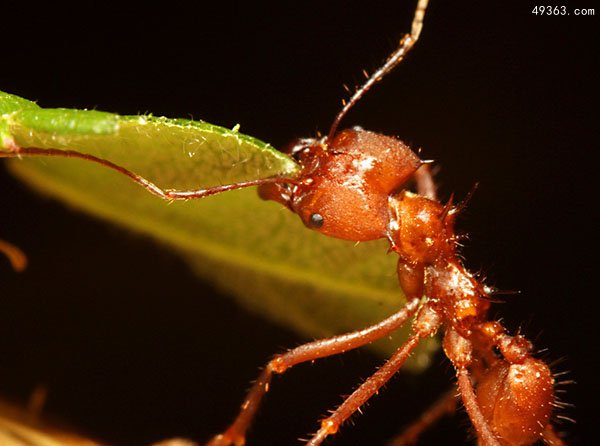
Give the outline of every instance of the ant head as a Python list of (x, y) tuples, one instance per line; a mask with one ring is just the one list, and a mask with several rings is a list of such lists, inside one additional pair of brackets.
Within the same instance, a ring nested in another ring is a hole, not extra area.
[(341, 131), (332, 139), (325, 138), (320, 140), (306, 139), (294, 141), (287, 150), (302, 166), (302, 172), (293, 184), (265, 184), (258, 189), (262, 198), (278, 201), (297, 213), (307, 227), (336, 238), (358, 241), (372, 240), (386, 236), (389, 221), (388, 196), (409, 179), (422, 162), (404, 143), (397, 139), (358, 128)]
[(311, 139), (295, 140), (286, 151), (299, 162), (302, 168), (301, 174), (293, 183), (273, 182), (259, 186), (259, 194), (262, 198), (275, 200), (283, 204), (299, 215), (306, 226), (333, 237), (358, 241), (370, 240), (386, 236), (390, 219), (387, 203), (390, 194), (408, 180), (420, 165), (421, 161), (405, 144), (394, 138), (356, 128), (337, 132), (339, 124), (348, 112), (371, 88), (400, 63), (418, 39), (427, 2), (418, 3), (410, 34), (404, 36), (398, 47), (388, 58), (355, 92), (335, 118), (326, 137), (319, 140)]

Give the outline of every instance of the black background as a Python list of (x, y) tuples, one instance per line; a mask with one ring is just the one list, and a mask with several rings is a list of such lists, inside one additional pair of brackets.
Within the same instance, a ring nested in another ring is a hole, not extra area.
[[(464, 253), (469, 268), (483, 271), (492, 285), (523, 291), (492, 311), (513, 330), (522, 327), (551, 362), (563, 359), (554, 370), (571, 372), (567, 378), (577, 380), (562, 399), (577, 406), (561, 413), (578, 421), (559, 424), (571, 444), (591, 444), (591, 425), (597, 414), (597, 313), (595, 304), (597, 177), (594, 157), (598, 139), (594, 64), (598, 57), (598, 17), (534, 16), (528, 2), (431, 2), (421, 40), (405, 63), (376, 88), (349, 114), (344, 123), (396, 135), (439, 163), (440, 195), (463, 197), (477, 181), (481, 185), (459, 226), (471, 236)], [(205, 440), (229, 422), (259, 366), (273, 353), (302, 342), (294, 334), (248, 314), (196, 278), (174, 254), (154, 242), (68, 210), (34, 194), (0, 170), (0, 236), (24, 248), (31, 267), (19, 276), (0, 263), (0, 395), (23, 403), (36, 383), (49, 387), (47, 413), (65, 419), (86, 433), (115, 445), (140, 445), (175, 435)], [(374, 70), (410, 26), (413, 2), (362, 2), (308, 2), (276, 7), (249, 2), (186, 6), (173, 2), (158, 6), (80, 2), (76, 9), (4, 10), (0, 88), (50, 107), (94, 108), (126, 114), (149, 112), (172, 117), (192, 117), (229, 127), (239, 123), (243, 132), (281, 146), (291, 138), (326, 131), (346, 94), (341, 85), (361, 82), (361, 69)], [(288, 445), (316, 429), (318, 418), (381, 362), (364, 350), (298, 368), (276, 381), (249, 439), (248, 445)], [(440, 354), (423, 377), (399, 376), (329, 444), (381, 445), (450, 385), (453, 374)], [(423, 444), (467, 444), (468, 420), (460, 416), (447, 419), (421, 439)], [(571, 3), (569, 7), (594, 7), (590, 1)]]

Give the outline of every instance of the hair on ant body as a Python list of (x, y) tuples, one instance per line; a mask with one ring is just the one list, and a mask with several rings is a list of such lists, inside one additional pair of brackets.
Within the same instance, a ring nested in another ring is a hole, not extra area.
[[(300, 174), (293, 178), (277, 177), (190, 191), (163, 190), (140, 176), (108, 161), (73, 151), (12, 147), (12, 156), (62, 156), (84, 158), (118, 171), (156, 195), (168, 200), (189, 200), (249, 186), (258, 186), (261, 198), (276, 201), (298, 215), (307, 227), (328, 236), (357, 242), (386, 238), (390, 244), (390, 250), (398, 254), (397, 272), (399, 283), (407, 298), (407, 304), (396, 313), (375, 325), (350, 333), (308, 343), (275, 356), (266, 366), (248, 393), (235, 420), (226, 430), (209, 441), (208, 446), (245, 445), (248, 431), (274, 374), (280, 374), (297, 364), (341, 353), (363, 346), (388, 335), (412, 318), (412, 332), (404, 344), (329, 415), (308, 442), (309, 446), (320, 445), (385, 384), (402, 366), (421, 340), (441, 332), (443, 349), (455, 369), (458, 393), (473, 425), (479, 444), (489, 446), (525, 446), (540, 441), (552, 446), (564, 445), (550, 421), (555, 403), (554, 377), (548, 364), (534, 357), (533, 344), (522, 335), (510, 335), (500, 322), (489, 319), (492, 289), (482, 283), (464, 267), (458, 254), (459, 242), (454, 223), (463, 206), (438, 201), (429, 165), (400, 140), (356, 127), (338, 131), (339, 125), (346, 114), (370, 88), (400, 63), (419, 38), (428, 1), (419, 0), (410, 32), (380, 68), (374, 72), (344, 105), (325, 137), (300, 139), (291, 143), (285, 152), (300, 164)], [(441, 397), (423, 416), (393, 442), (394, 446), (410, 444), (437, 419), (456, 409), (455, 391)], [(407, 186), (415, 183), (415, 192)]]

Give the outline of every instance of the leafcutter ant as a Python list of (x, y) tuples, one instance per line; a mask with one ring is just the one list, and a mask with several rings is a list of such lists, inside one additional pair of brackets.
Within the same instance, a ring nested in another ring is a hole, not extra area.
[[(532, 355), (532, 344), (521, 335), (510, 336), (499, 322), (487, 319), (493, 291), (481, 283), (464, 268), (458, 256), (454, 222), (464, 205), (438, 202), (427, 162), (423, 161), (403, 143), (397, 139), (357, 128), (338, 131), (338, 126), (349, 109), (377, 82), (397, 65), (418, 40), (427, 3), (421, 0), (417, 7), (411, 33), (403, 38), (399, 47), (388, 59), (355, 93), (335, 119), (327, 135), (319, 139), (302, 139), (291, 144), (287, 153), (298, 161), (304, 170), (296, 178), (274, 178), (193, 191), (164, 191), (137, 175), (107, 161), (71, 152), (57, 151), (46, 155), (82, 157), (120, 171), (153, 193), (168, 200), (200, 198), (234, 189), (258, 185), (261, 197), (279, 202), (300, 216), (307, 227), (327, 235), (348, 240), (363, 241), (386, 237), (390, 243), (390, 249), (399, 255), (397, 272), (400, 284), (408, 298), (405, 308), (380, 323), (356, 332), (306, 344), (272, 359), (252, 387), (238, 416), (225, 432), (213, 438), (208, 445), (242, 445), (260, 402), (269, 387), (272, 376), (300, 363), (340, 353), (365, 345), (390, 333), (413, 317), (413, 334), (385, 364), (369, 378), (325, 420), (308, 444), (318, 446), (398, 371), (420, 340), (443, 330), (444, 351), (455, 368), (459, 393), (481, 443), (487, 445), (528, 445), (540, 440), (553, 445), (563, 444), (550, 422), (554, 398), (554, 379), (547, 364)], [(423, 418), (398, 439), (397, 445), (412, 441), (435, 418), (455, 408), (455, 397), (452, 393), (444, 396), (431, 410), (429, 418)], [(15, 147), (13, 154), (23, 156), (44, 154), (34, 148)], [(406, 187), (414, 180), (417, 194)]]

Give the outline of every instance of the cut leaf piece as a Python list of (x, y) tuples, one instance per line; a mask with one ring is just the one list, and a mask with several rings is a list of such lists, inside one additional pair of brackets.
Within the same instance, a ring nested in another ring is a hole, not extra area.
[[(168, 203), (150, 194), (124, 176), (96, 164), (76, 159), (43, 158), (12, 161), (10, 167), (16, 174), (41, 192), (57, 198), (77, 208), (152, 236), (179, 249), (199, 274), (235, 296), (242, 305), (310, 338), (320, 338), (365, 327), (380, 321), (402, 307), (405, 301), (395, 275), (397, 258), (386, 254), (389, 245), (383, 240), (361, 244), (329, 238), (305, 228), (299, 218), (275, 203), (260, 200), (253, 189), (240, 190), (198, 200)], [(236, 156), (229, 155), (237, 140), (244, 144), (262, 145), (252, 138), (206, 124), (146, 117), (120, 118), (118, 133), (108, 135), (115, 145), (105, 148), (106, 135), (73, 133), (63, 130), (54, 133), (25, 126), (24, 121), (12, 121), (20, 142), (43, 143), (73, 150), (93, 150), (96, 156), (106, 155), (110, 161), (126, 166), (164, 187), (195, 188), (194, 171), (186, 162), (197, 165), (197, 170), (210, 177), (210, 169), (228, 177), (227, 166)], [(231, 144), (225, 154), (206, 161), (212, 167), (208, 170), (199, 163), (200, 155), (171, 155), (172, 147), (186, 147), (191, 133), (198, 126), (212, 129), (211, 144)], [(411, 367), (419, 369), (429, 365), (429, 352), (436, 348), (436, 340), (428, 340), (412, 358)], [(406, 338), (409, 326), (392, 338), (372, 344), (378, 352), (388, 355)], [(241, 162), (245, 167), (265, 165), (258, 158)], [(239, 178), (240, 165), (234, 163), (231, 169), (238, 172), (230, 175)], [(140, 133), (144, 142), (131, 149), (132, 141), (138, 142)], [(219, 136), (226, 133), (228, 140), (224, 143)], [(280, 165), (277, 173), (284, 174)]]
[(29, 148), (71, 150), (107, 160), (141, 176), (163, 189), (196, 189), (253, 180), (275, 176), (293, 176), (298, 170), (297, 164), (289, 157), (279, 152), (268, 144), (238, 132), (237, 127), (232, 130), (199, 121), (148, 116), (124, 116), (92, 110), (54, 109), (42, 109), (32, 102), (6, 93), (0, 93), (0, 127), (2, 138), (0, 151), (9, 149), (7, 137), (20, 147)]

